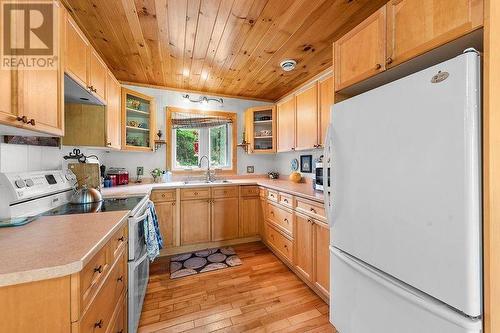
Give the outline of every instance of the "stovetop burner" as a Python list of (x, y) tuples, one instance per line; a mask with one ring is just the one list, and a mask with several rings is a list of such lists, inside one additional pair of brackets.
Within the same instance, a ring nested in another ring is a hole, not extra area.
[(135, 196), (137, 197), (117, 198), (107, 198), (100, 202), (88, 204), (72, 204), (70, 203), (59, 206), (40, 215), (44, 216), (48, 216), (65, 215), (76, 214), (89, 213), (104, 212), (115, 211), (130, 210), (134, 209), (137, 204), (143, 199), (143, 196)]

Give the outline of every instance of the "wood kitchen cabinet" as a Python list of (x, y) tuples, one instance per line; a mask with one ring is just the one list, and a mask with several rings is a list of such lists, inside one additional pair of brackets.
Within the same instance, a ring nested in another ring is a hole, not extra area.
[(158, 219), (159, 228), (163, 239), (164, 248), (169, 248), (174, 246), (174, 225), (176, 218), (176, 201), (159, 201), (161, 202), (154, 201), (154, 203)]
[[(5, 99), (0, 102), (1, 107), (6, 108), (10, 103), (10, 109), (2, 112), (0, 117), (0, 121), (5, 121), (5, 124), (12, 125), (26, 129), (41, 132), (55, 136), (62, 136), (64, 133), (64, 120), (63, 105), (64, 101), (63, 92), (64, 87), (62, 62), (60, 60), (55, 62), (55, 67), (38, 69), (31, 68), (27, 70), (20, 68), (14, 71), (10, 71), (2, 70), (2, 90), (7, 91), (5, 88), (11, 87)], [(58, 1), (54, 1), (55, 18), (59, 20), (58, 28), (55, 32), (55, 38), (60, 39), (63, 37), (63, 31), (60, 27), (63, 22), (65, 12), (62, 6)], [(57, 59), (61, 59), (61, 47), (57, 42), (53, 53)], [(15, 82), (12, 78), (16, 78)], [(4, 82), (7, 86), (3, 86)], [(8, 77), (10, 74), (10, 81)]]
[(264, 106), (260, 107), (256, 107), (250, 108), (245, 111), (245, 139), (249, 145), (248, 154), (267, 154), (276, 152), (276, 111), (275, 106)]
[(277, 130), (278, 134), (277, 151), (280, 152), (295, 150), (295, 99), (291, 98), (281, 103), (278, 103), (277, 106), (278, 129)]
[(318, 84), (319, 96), (318, 129), (319, 134), (318, 137), (319, 141), (319, 145), (324, 145), (326, 136), (327, 129), (330, 122), (330, 110), (333, 103), (334, 90), (333, 83), (333, 76), (329, 76), (321, 80), (320, 80)]
[(313, 229), (313, 257), (314, 269), (313, 280), (316, 287), (326, 295), (329, 296), (330, 274), (330, 253), (329, 249), (330, 239), (330, 230), (328, 224), (314, 220)]
[(261, 205), (261, 201), (259, 196), (252, 197), (240, 197), (240, 237), (245, 237), (254, 236), (259, 234), (259, 220)]
[(294, 264), (299, 271), (307, 280), (312, 281), (313, 277), (313, 239), (313, 219), (307, 216), (299, 213), (295, 213), (295, 224), (294, 241), (295, 257)]
[(304, 150), (316, 148), (318, 147), (318, 86), (316, 82), (314, 85), (304, 91), (300, 92), (295, 96), (296, 114), (296, 143), (295, 150)]
[(93, 93), (99, 97), (102, 101), (106, 101), (106, 94), (107, 72), (108, 74), (107, 66), (97, 53), (92, 47), (89, 47), (90, 58), (89, 63), (89, 74), (88, 76), (89, 80), (89, 84)]
[(385, 70), (386, 20), (386, 7), (385, 5), (368, 18), (334, 43), (335, 92)]
[(482, 26), (483, 22), (483, 0), (459, 0), (455, 1), (443, 0), (392, 0), (387, 5), (387, 51), (386, 66), (390, 68), (401, 63), (468, 33)]
[(181, 246), (193, 244), (210, 242), (211, 238), (211, 216), (210, 211), (211, 199), (196, 199), (194, 200), (187, 200), (181, 201), (181, 217), (180, 222)]
[(88, 71), (90, 59), (89, 58), (89, 53), (90, 43), (68, 12), (65, 16), (65, 58), (64, 56), (65, 64), (65, 72), (74, 80), (83, 87), (87, 89), (88, 77)]
[(121, 149), (121, 86), (112, 73), (108, 71), (106, 77), (107, 80), (106, 85), (106, 95), (107, 99), (106, 112), (106, 131), (107, 135), (106, 146), (112, 148), (117, 149)]
[(0, 70), (0, 87), (2, 87), (2, 92), (0, 100), (0, 123), (7, 124), (15, 124), (18, 122), (17, 117), (18, 113), (16, 108), (12, 106), (14, 91), (12, 88), (12, 84), (14, 75), (16, 75), (15, 71)]
[(64, 28), (65, 26), (64, 51), (65, 73), (81, 86), (106, 104), (106, 96), (107, 66), (97, 53), (69, 13), (66, 12)]
[(211, 215), (212, 235), (212, 241), (217, 241), (228, 240), (238, 238), (239, 230), (239, 217), (238, 208), (239, 206), (238, 197), (231, 197), (227, 198), (220, 198), (212, 199)]

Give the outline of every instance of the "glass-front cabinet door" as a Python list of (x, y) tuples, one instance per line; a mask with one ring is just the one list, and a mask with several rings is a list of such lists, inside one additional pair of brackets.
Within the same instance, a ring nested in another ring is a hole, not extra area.
[(125, 88), (122, 89), (122, 119), (123, 117), (122, 146), (127, 150), (144, 150), (149, 151), (153, 150), (155, 133), (155, 111), (154, 98)]

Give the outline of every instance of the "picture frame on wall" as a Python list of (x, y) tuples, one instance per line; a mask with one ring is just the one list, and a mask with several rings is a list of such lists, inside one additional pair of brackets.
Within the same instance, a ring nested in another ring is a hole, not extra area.
[(312, 173), (312, 155), (301, 155), (300, 158), (300, 171), (303, 173)]

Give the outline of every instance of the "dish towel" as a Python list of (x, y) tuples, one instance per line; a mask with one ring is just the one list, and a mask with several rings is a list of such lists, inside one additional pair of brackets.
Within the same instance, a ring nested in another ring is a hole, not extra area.
[(163, 240), (159, 229), (158, 220), (155, 208), (153, 202), (149, 200), (147, 211), (147, 216), (143, 223), (144, 223), (144, 228), (145, 240), (146, 244), (147, 256), (152, 263), (156, 257), (159, 256), (159, 250), (163, 248)]

